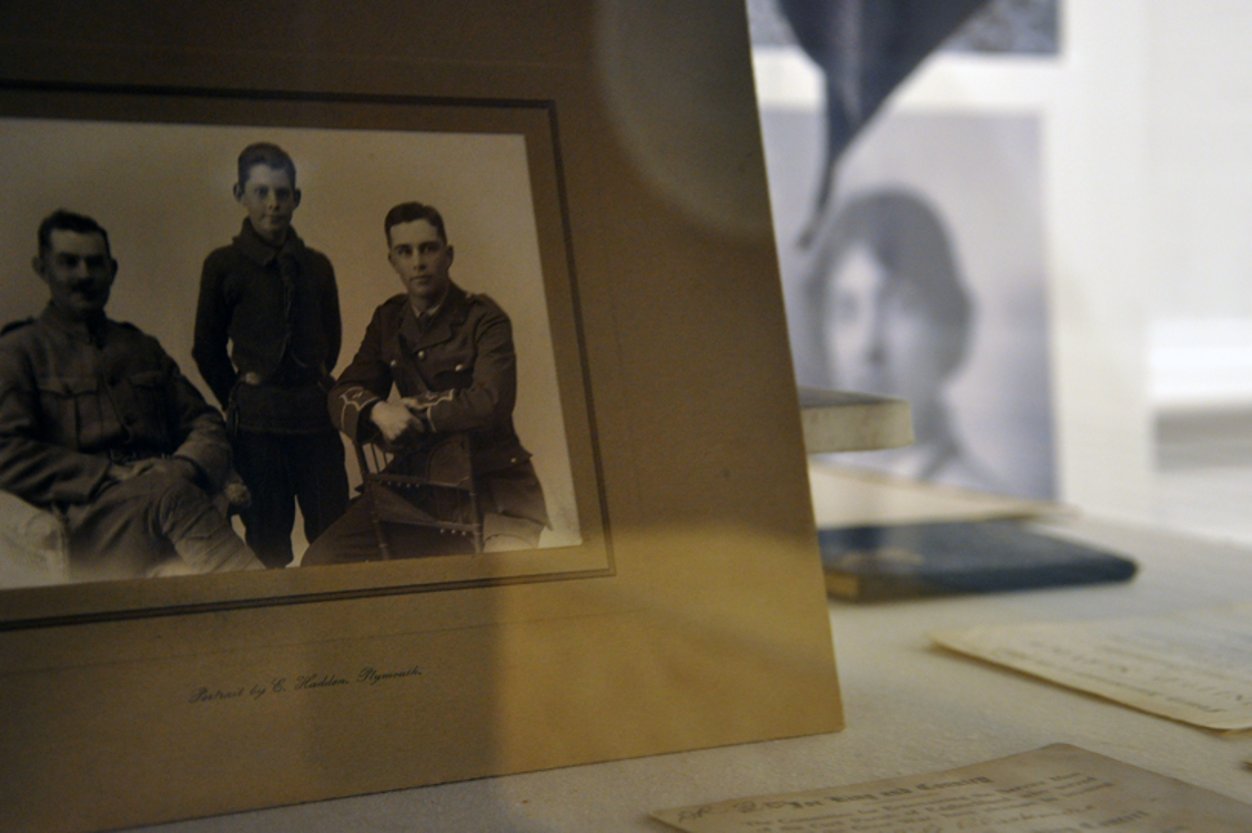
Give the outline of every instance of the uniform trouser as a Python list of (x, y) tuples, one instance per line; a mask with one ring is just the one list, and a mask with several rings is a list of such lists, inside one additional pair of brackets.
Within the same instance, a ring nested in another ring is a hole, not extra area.
[(76, 580), (93, 580), (259, 568), (260, 564), (231, 528), (228, 519), (201, 488), (178, 474), (150, 471), (109, 486), (92, 503), (69, 506), (63, 513), (69, 545), (71, 577)]
[[(311, 566), (381, 560), (383, 556), (379, 540), (379, 532), (372, 518), (368, 498), (364, 496), (355, 500), (344, 514), (303, 556), (300, 566)], [(387, 536), (393, 559), (440, 555), (470, 554), (474, 551), (472, 539), (460, 535), (441, 533), (438, 529), (383, 522), (382, 534)], [(489, 513), (484, 516), (484, 551), (489, 552), (536, 548), (544, 525), (534, 521)]]
[(343, 445), (337, 432), (331, 431), (314, 434), (285, 434), (254, 432), (240, 429), (233, 438), (235, 466), (251, 494), (251, 504), (241, 512), (248, 544), (266, 566), (273, 568), (287, 566), (293, 559), (291, 539), (297, 501), (304, 520), (304, 532), (309, 543), (315, 540), (345, 511), (349, 489), (344, 463)]

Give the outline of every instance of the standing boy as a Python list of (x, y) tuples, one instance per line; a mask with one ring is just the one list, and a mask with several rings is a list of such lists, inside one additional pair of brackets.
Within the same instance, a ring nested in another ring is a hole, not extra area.
[(237, 468), (251, 492), (252, 504), (242, 513), (248, 544), (268, 567), (283, 567), (292, 561), (291, 535), (298, 500), (307, 539), (311, 542), (345, 510), (348, 492), (342, 444), (327, 414), (326, 398), (341, 345), (341, 326), (337, 288), (331, 263), (323, 254), (305, 246), (290, 224), (301, 199), (292, 158), (274, 143), (248, 145), (238, 157), (238, 178), (232, 192), (247, 214), (240, 231), (230, 245), (214, 250), (203, 266), (192, 353), (202, 375), (227, 413)]

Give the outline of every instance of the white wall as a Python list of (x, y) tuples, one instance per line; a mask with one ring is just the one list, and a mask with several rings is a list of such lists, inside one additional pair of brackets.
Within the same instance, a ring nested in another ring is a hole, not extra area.
[(1153, 402), (1161, 409), (1193, 409), (1216, 406), (1252, 407), (1252, 232), (1252, 153), (1252, 54), (1252, 5), (1242, 0), (1159, 0), (1147, 4), (1146, 32), (1148, 59), (1146, 86), (1147, 168), (1149, 211), (1146, 242), (1155, 270), (1150, 336)]

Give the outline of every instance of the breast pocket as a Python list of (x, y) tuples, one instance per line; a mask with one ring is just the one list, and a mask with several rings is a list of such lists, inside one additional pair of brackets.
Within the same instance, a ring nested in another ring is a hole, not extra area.
[(127, 377), (131, 397), (115, 397), (119, 410), (119, 416), (133, 442), (155, 448), (163, 449), (169, 445), (170, 402), (167, 396), (166, 374), (152, 370), (132, 371)]
[(474, 361), (474, 353), (471, 345), (453, 345), (450, 349), (432, 350), (425, 359), (423, 370), (433, 390), (442, 390), (459, 389), (469, 387), (473, 379)]
[(39, 428), (42, 438), (51, 443), (74, 449), (89, 447), (99, 438), (102, 413), (98, 380), (90, 377), (59, 377), (41, 381), (38, 386), (39, 402), (41, 411)]
[(128, 376), (128, 380), (142, 408), (146, 414), (157, 415), (164, 415), (166, 404), (166, 374), (159, 371), (147, 370), (131, 372)]
[(419, 352), (418, 356), (423, 374), (433, 390), (449, 390), (469, 387), (473, 378), (476, 356), (476, 350), (471, 330), (467, 328), (454, 328), (450, 338)]

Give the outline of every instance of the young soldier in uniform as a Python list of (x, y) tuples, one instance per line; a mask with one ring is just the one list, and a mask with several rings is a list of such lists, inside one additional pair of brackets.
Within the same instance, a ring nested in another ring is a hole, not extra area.
[(70, 580), (96, 580), (262, 567), (211, 500), (230, 475), (230, 451), (222, 420), (180, 372), (156, 340), (131, 325), (108, 320), (104, 311), (117, 271), (105, 230), (89, 217), (58, 210), (40, 223), (34, 269), (50, 290), (51, 300), (39, 318), (8, 326), (0, 338), (0, 488), (59, 516), (67, 532)]
[[(377, 308), (358, 352), (329, 395), (331, 419), (347, 436), (361, 442), (378, 441), (399, 449), (456, 432), (469, 435), (473, 477), (483, 508), (484, 544), (486, 551), (535, 547), (548, 520), (542, 490), (527, 452), (521, 445), (511, 420), (516, 397), (516, 360), (509, 318), (488, 296), (468, 293), (452, 282), (449, 271), (454, 255), (438, 210), (413, 201), (393, 207), (384, 220), (389, 260), (406, 290)], [(305, 554), (303, 565), (379, 559), (380, 550), (365, 499), (357, 501)], [(395, 556), (449, 554), (467, 546), (463, 539), (430, 535), (411, 527)], [(404, 399), (396, 402), (386, 401), (393, 384)]]
[(291, 534), (298, 500), (308, 541), (314, 540), (343, 512), (349, 498), (342, 444), (326, 413), (325, 400), (341, 345), (341, 326), (337, 288), (331, 263), (323, 254), (305, 246), (290, 224), (301, 199), (294, 163), (282, 149), (266, 142), (247, 146), (239, 156), (234, 196), (247, 212), (240, 231), (231, 244), (211, 252), (203, 267), (196, 320), (193, 356), (203, 376), (227, 413), (237, 468), (251, 492), (251, 504), (242, 512), (248, 543), (268, 567), (284, 567), (293, 560)]

